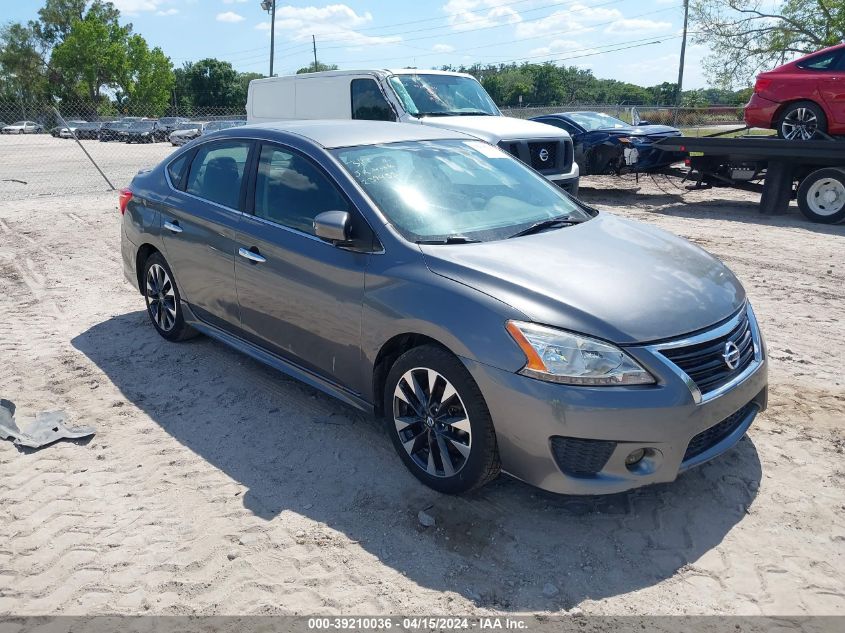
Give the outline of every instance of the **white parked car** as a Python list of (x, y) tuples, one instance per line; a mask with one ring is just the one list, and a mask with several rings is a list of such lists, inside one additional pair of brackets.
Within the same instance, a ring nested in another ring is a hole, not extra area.
[(246, 110), (249, 123), (265, 123), (291, 119), (355, 119), (396, 121), (421, 124), (465, 133), (499, 147), (518, 158), (573, 195), (578, 191), (579, 171), (574, 155), (572, 139), (566, 131), (546, 124), (503, 116), (481, 84), (469, 74), (429, 70), (403, 69), (390, 70), (331, 71), (261, 79), (250, 81)]
[(39, 133), (43, 130), (43, 126), (33, 121), (19, 121), (9, 125), (7, 125), (0, 130), (4, 134), (28, 134)]

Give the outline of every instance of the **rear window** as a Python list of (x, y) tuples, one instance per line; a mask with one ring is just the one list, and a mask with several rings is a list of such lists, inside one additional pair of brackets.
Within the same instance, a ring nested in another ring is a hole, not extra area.
[(817, 70), (821, 71), (828, 70), (833, 70), (837, 69), (837, 63), (840, 56), (840, 51), (833, 51), (824, 54), (811, 57), (797, 64), (797, 67), (808, 70)]
[(170, 163), (167, 167), (169, 177), (171, 182), (174, 187), (181, 190), (182, 189), (186, 171), (185, 168), (189, 153), (185, 153)]
[(208, 143), (199, 148), (192, 162), (186, 188), (187, 192), (210, 201), (237, 210), (245, 166), (251, 145), (250, 141), (222, 141), (217, 143)]

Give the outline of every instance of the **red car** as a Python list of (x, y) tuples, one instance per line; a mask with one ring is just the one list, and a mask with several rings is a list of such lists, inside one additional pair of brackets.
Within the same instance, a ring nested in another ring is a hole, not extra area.
[(814, 53), (759, 75), (751, 98), (744, 111), (745, 121), (750, 127), (775, 128), (780, 137), (792, 140), (807, 140), (816, 136), (818, 132), (834, 135), (845, 135), (845, 44), (840, 44)]

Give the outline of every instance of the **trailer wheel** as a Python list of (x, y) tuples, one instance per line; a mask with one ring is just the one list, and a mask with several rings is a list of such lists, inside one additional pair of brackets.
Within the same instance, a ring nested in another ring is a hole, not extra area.
[(837, 168), (822, 168), (811, 173), (803, 179), (798, 189), (797, 196), (799, 208), (806, 217), (815, 222), (830, 224), (834, 224), (845, 219), (845, 169)]

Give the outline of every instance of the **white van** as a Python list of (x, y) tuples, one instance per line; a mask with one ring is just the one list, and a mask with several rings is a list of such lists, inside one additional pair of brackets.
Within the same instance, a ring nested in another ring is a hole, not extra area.
[(405, 69), (393, 70), (334, 71), (259, 79), (250, 82), (246, 109), (249, 123), (271, 122), (288, 119), (352, 119), (385, 120), (424, 124), (462, 132), (496, 145), (509, 152), (573, 195), (577, 195), (579, 175), (571, 138), (565, 131), (549, 125), (503, 116), (479, 82), (471, 75), (444, 71)]

